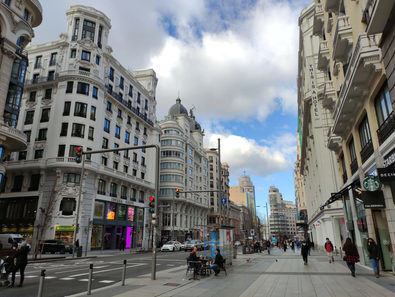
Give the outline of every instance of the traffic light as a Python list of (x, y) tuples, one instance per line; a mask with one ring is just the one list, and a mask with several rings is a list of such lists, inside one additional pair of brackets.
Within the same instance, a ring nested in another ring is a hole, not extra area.
[(220, 219), (221, 223), (222, 223), (224, 219), (221, 215)]
[(154, 213), (155, 209), (154, 210), (155, 206), (155, 200), (153, 196), (150, 196), (149, 199), (149, 211), (150, 213)]
[(180, 189), (177, 188), (176, 190), (175, 188), (175, 192), (176, 198), (179, 198), (180, 193)]
[(77, 163), (81, 163), (82, 159), (82, 147), (78, 147), (80, 146), (76, 147), (75, 152), (75, 162)]

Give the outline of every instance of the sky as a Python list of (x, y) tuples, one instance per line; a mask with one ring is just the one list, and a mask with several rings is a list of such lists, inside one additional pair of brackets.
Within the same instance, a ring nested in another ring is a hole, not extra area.
[[(113, 50), (113, 54), (124, 66), (131, 70), (153, 68), (158, 76), (157, 95), (157, 119), (162, 120), (179, 94), (183, 104), (188, 110), (192, 108), (205, 133), (205, 147), (217, 147), (217, 138), (221, 139), (222, 160), (230, 165), (230, 183), (235, 186), (239, 177), (245, 173), (251, 177), (256, 189), (256, 204), (262, 206), (268, 201), (268, 190), (271, 185), (278, 187), (285, 200), (295, 201), (293, 174), (293, 168), (296, 157), (297, 103), (297, 88), (298, 18), (303, 7), (307, 6), (311, 1), (299, 0), (112, 0), (40, 0), (43, 7), (43, 22), (35, 31), (34, 44), (57, 40), (62, 32), (66, 31), (66, 10), (70, 5), (81, 4), (94, 7), (107, 15), (111, 20), (109, 43)], [(263, 217), (266, 210), (261, 206), (257, 212)]]

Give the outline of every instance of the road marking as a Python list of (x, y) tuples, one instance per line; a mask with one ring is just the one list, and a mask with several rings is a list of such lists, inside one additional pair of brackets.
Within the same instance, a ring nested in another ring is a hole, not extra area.
[(65, 278), (61, 278), (58, 280), (74, 280), (75, 278), (66, 277)]
[[(80, 279), (77, 281), (85, 282), (89, 281), (89, 279)], [(92, 281), (94, 280), (93, 278)]]
[(25, 278), (34, 278), (39, 276), (33, 275), (25, 275)]
[[(122, 267), (119, 267), (115, 268), (109, 269), (97, 271), (94, 270), (93, 273), (95, 274), (111, 271), (122, 269), (124, 268)], [(68, 276), (70, 277), (77, 277), (85, 275), (88, 275), (89, 273), (89, 272), (88, 273), (84, 273), (73, 275)], [(130, 265), (126, 267), (129, 268), (140, 266), (147, 265), (145, 264), (133, 264), (135, 265)]]
[(168, 266), (173, 267), (177, 265), (172, 264), (166, 264), (166, 266)]
[(112, 283), (116, 281), (111, 280), (101, 280), (103, 281), (99, 281), (99, 283)]
[(53, 279), (57, 277), (54, 276), (45, 276), (45, 279)]

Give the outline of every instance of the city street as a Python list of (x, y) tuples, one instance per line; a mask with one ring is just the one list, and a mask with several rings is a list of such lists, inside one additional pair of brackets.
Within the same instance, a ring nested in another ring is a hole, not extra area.
[[(127, 254), (129, 253), (118, 254), (115, 250), (114, 255), (108, 254), (100, 255), (96, 258), (91, 258), (75, 260), (69, 260), (40, 263), (29, 263), (25, 273), (25, 282), (23, 288), (6, 288), (0, 287), (0, 296), (5, 297), (11, 296), (20, 297), (37, 296), (39, 279), (41, 269), (46, 269), (45, 289), (44, 296), (52, 296), (50, 297), (64, 296), (86, 291), (87, 290), (88, 272), (89, 264), (94, 264), (94, 275), (93, 288), (98, 288), (110, 285), (121, 280), (122, 270), (122, 264), (124, 259), (128, 260), (127, 267), (127, 278), (137, 277), (151, 272), (151, 253), (139, 254)], [(158, 271), (180, 266), (185, 267), (186, 259), (189, 253), (182, 251), (164, 253), (158, 252), (158, 262), (157, 267)], [(16, 285), (19, 284), (19, 275), (17, 275)]]

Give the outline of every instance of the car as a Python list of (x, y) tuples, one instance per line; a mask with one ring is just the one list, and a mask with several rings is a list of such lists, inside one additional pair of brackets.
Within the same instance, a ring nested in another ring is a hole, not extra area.
[(185, 251), (190, 250), (194, 250), (192, 249), (196, 246), (198, 250), (202, 250), (203, 249), (203, 245), (204, 245), (201, 241), (197, 240), (190, 240), (192, 241), (187, 241), (185, 245)]
[(48, 253), (54, 254), (58, 252), (59, 253), (64, 254), (67, 252), (71, 254), (73, 251), (72, 245), (68, 244), (68, 243), (61, 240), (57, 240), (55, 239), (53, 240), (45, 240), (44, 242), (41, 246), (41, 250), (43, 254)]
[(241, 244), (241, 242), (239, 241), (235, 241), (234, 244), (236, 246), (240, 246)]
[(11, 249), (14, 242), (15, 243), (20, 244), (23, 240), (23, 236), (19, 234), (0, 234), (0, 242), (2, 246), (2, 249)]
[(181, 243), (177, 241), (167, 241), (161, 248), (161, 252), (166, 251), (180, 251), (181, 249)]
[(181, 250), (185, 250), (185, 247), (187, 242), (183, 242), (182, 244), (181, 242)]

